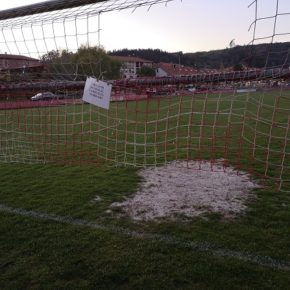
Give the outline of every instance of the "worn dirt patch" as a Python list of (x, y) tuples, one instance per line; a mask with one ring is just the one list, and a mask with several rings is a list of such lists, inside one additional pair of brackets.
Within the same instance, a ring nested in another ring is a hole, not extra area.
[(249, 175), (243, 172), (238, 172), (232, 167), (224, 167), (222, 160), (213, 163), (208, 161), (198, 162), (185, 162), (179, 161), (173, 162), (161, 167), (148, 168), (140, 170), (139, 174), (144, 178), (136, 195), (122, 202), (111, 204), (112, 208), (121, 208), (123, 213), (135, 220), (143, 220), (148, 221), (163, 218), (174, 218), (177, 216), (195, 217), (207, 213), (218, 213), (227, 218), (234, 217), (242, 213), (246, 210), (246, 201), (255, 196), (251, 191), (260, 186), (255, 182), (250, 180)]

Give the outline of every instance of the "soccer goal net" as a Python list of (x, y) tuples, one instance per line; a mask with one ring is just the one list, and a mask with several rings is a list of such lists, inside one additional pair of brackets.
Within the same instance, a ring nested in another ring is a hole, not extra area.
[[(150, 11), (151, 6), (171, 4), (168, 0), (122, 0), (94, 1), (61, 0), (44, 2), (0, 12), (0, 162), (44, 163), (49, 162), (64, 164), (109, 163), (143, 167), (161, 165), (173, 160), (187, 160), (189, 168), (192, 160), (198, 160), (198, 169), (203, 170), (203, 160), (210, 160), (212, 164), (216, 162), (234, 166), (238, 170), (244, 170), (277, 186), (281, 190), (290, 191), (290, 45), (289, 41), (290, 31), (284, 30), (290, 20), (287, 1), (279, 0), (270, 1), (273, 8), (265, 10), (265, 3), (256, 0), (249, 4), (249, 10), (256, 14), (250, 29), (252, 36), (246, 52), (238, 67), (227, 68), (223, 67), (215, 68), (181, 64), (177, 57), (176, 63), (156, 64), (149, 60), (147, 66), (159, 73), (170, 67), (172, 74), (166, 76), (123, 78), (140, 69), (144, 60), (128, 60), (108, 55), (101, 44), (102, 14), (128, 9), (134, 11), (144, 6)], [(89, 76), (112, 84), (111, 101), (109, 110), (82, 101), (85, 82)], [(232, 42), (227, 51), (237, 51), (242, 48)]]

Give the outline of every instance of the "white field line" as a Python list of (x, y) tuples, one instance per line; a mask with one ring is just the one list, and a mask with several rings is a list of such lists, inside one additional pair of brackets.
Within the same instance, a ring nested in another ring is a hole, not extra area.
[(290, 271), (290, 263), (266, 256), (262, 256), (240, 251), (217, 247), (207, 242), (197, 242), (181, 239), (177, 237), (166, 235), (152, 234), (133, 231), (120, 227), (110, 226), (106, 226), (81, 219), (77, 219), (70, 216), (61, 216), (53, 214), (39, 212), (18, 208), (14, 208), (1, 204), (0, 205), (0, 212), (5, 213), (19, 215), (25, 217), (31, 217), (40, 220), (52, 221), (75, 226), (86, 227), (114, 234), (140, 239), (153, 240), (167, 244), (190, 249), (194, 251), (210, 254), (214, 256), (237, 259), (242, 261), (277, 270)]

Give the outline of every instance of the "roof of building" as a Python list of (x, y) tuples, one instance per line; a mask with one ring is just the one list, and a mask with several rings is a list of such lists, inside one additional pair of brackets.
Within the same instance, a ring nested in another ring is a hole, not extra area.
[(40, 60), (26, 56), (20, 55), (6, 54), (7, 53), (3, 54), (0, 54), (0, 59), (15, 60), (27, 60), (40, 62), (38, 61)]
[(197, 74), (198, 72), (197, 70), (191, 67), (189, 67), (177, 64), (171, 63), (158, 63), (156, 68), (160, 68), (168, 74), (168, 76), (178, 76), (183, 75), (181, 76)]
[(115, 56), (111, 55), (110, 57), (114, 59), (118, 60), (122, 62), (138, 62), (149, 63), (153, 63), (152, 61), (137, 57), (133, 56)]

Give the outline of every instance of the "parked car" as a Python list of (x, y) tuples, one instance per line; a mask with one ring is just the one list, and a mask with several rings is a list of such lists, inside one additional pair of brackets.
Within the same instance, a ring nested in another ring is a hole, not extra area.
[(39, 93), (31, 97), (32, 102), (33, 101), (48, 100), (59, 99), (60, 97), (51, 92), (42, 92), (40, 93)]
[(194, 92), (196, 91), (196, 87), (194, 85), (190, 84), (190, 85), (185, 86), (185, 88), (187, 91)]

